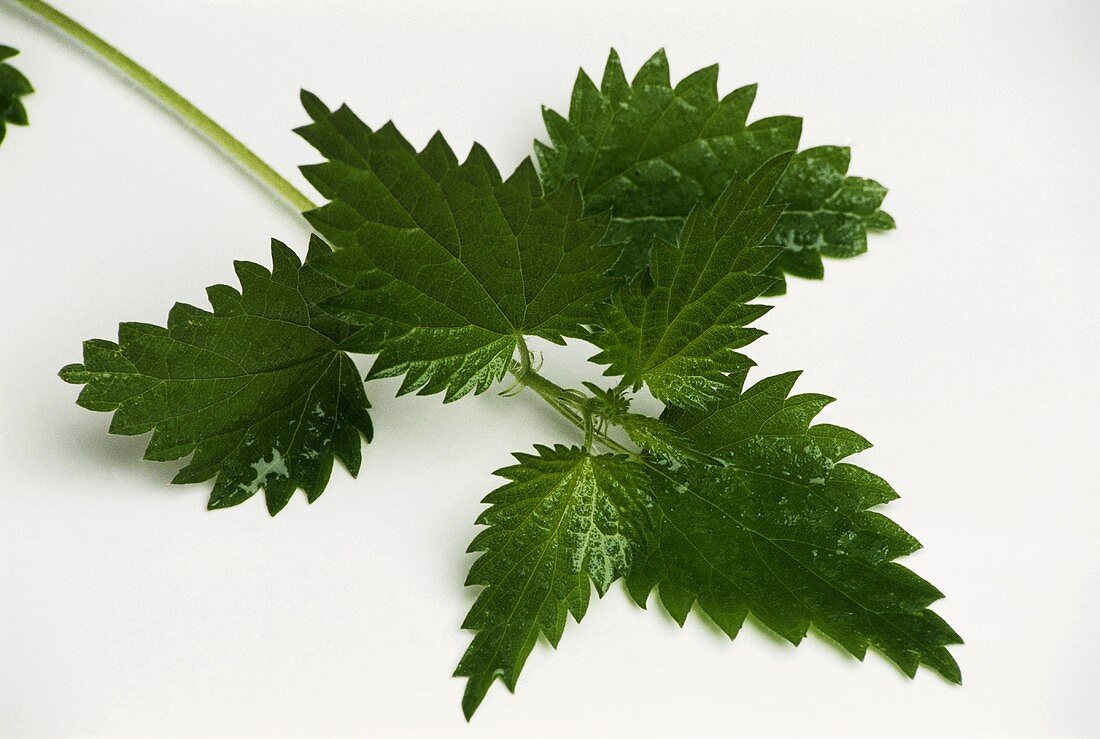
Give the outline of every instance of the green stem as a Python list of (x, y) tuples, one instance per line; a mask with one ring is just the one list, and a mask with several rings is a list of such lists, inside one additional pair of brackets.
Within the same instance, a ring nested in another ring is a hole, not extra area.
[(571, 406), (568, 398), (573, 394), (569, 390), (530, 369), (521, 366), (513, 369), (511, 373), (521, 385), (530, 389), (567, 420), (585, 433), (585, 447), (589, 448), (595, 442), (611, 451), (637, 458), (638, 453), (600, 433), (596, 433), (593, 428), (591, 415), (579, 412)]
[[(521, 370), (512, 373), (520, 383), (536, 392), (548, 404), (579, 429), (587, 431), (585, 418), (559, 400), (555, 394), (557, 390), (564, 390), (564, 388), (534, 372), (520, 374)], [(595, 434), (593, 439), (586, 444), (586, 449), (593, 441), (612, 452), (628, 456), (649, 468), (653, 472), (666, 478), (674, 484), (679, 484), (663, 468), (647, 459), (636, 451), (629, 448), (602, 434)]]
[(522, 367), (517, 370), (516, 376), (520, 383), (529, 388), (545, 399), (555, 399), (568, 407), (570, 405), (568, 400), (569, 394), (568, 390), (531, 369)]
[(638, 456), (636, 452), (618, 443), (596, 430), (591, 407), (587, 401), (588, 397), (579, 391), (566, 388), (541, 375), (533, 366), (532, 354), (523, 335), (517, 332), (517, 346), (521, 360), (510, 371), (518, 384), (533, 391), (555, 410), (584, 433), (584, 448), (588, 451), (595, 442), (610, 450), (634, 457)]
[(64, 32), (103, 58), (181, 120), (194, 128), (227, 157), (261, 182), (299, 213), (316, 208), (315, 204), (241, 142), (155, 75), (73, 19), (41, 0), (10, 0)]

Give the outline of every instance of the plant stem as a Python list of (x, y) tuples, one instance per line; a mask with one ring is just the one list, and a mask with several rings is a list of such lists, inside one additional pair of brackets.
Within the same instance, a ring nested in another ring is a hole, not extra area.
[[(531, 369), (520, 366), (513, 369), (511, 373), (520, 384), (532, 390), (556, 411), (586, 434), (585, 447), (590, 447), (593, 442), (601, 445), (611, 451), (637, 458), (638, 453), (600, 433), (595, 433), (590, 415), (580, 413), (572, 407), (566, 399), (571, 394), (569, 390), (548, 379)], [(524, 347), (521, 341), (521, 355)]]
[(560, 414), (584, 433), (584, 449), (589, 451), (595, 442), (610, 450), (634, 457), (638, 456), (636, 452), (614, 441), (596, 429), (589, 398), (579, 391), (566, 388), (541, 375), (533, 366), (532, 354), (522, 333), (516, 333), (520, 361), (514, 364), (510, 371), (519, 385), (531, 389)]
[(298, 213), (314, 209), (316, 205), (241, 142), (155, 75), (73, 19), (41, 0), (10, 0), (31, 13), (59, 29), (103, 58), (178, 118), (195, 129), (224, 155), (261, 182)]

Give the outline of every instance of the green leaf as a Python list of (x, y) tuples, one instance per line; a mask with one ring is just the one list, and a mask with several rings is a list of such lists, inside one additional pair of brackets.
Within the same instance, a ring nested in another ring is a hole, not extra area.
[(466, 585), (485, 585), (462, 626), (477, 633), (454, 674), (469, 678), (463, 700), (463, 711), (469, 720), (497, 676), (513, 691), (523, 664), (541, 633), (556, 648), (570, 613), (578, 623), (588, 608), (592, 582), (602, 597), (612, 582), (628, 571), (641, 532), (649, 528), (650, 503), (644, 468), (622, 456), (606, 455), (594, 456), (578, 448), (536, 446), (537, 455), (515, 454), (518, 463), (494, 473), (510, 481), (484, 498), (489, 507), (477, 521), (487, 527), (471, 543), (470, 552), (484, 552), (471, 568)]
[(307, 92), (302, 98), (314, 122), (298, 131), (329, 161), (302, 169), (310, 181), (331, 203), (305, 215), (338, 250), (317, 260), (316, 267), (348, 289), (325, 307), (345, 320), (370, 327), (377, 340), (362, 349), (379, 353), (369, 377), (405, 376), (400, 392), (445, 393), (447, 402), (472, 392), (482, 392), (506, 373), (521, 335), (532, 335), (559, 342), (596, 318), (594, 305), (608, 296), (615, 282), (605, 275), (615, 254), (597, 245), (607, 226), (607, 216), (585, 217), (578, 187), (573, 182), (545, 196), (531, 162), (525, 160), (510, 178), (503, 181), (487, 152), (477, 144), (462, 165), (439, 133), (418, 153), (390, 123), (374, 132), (344, 106), (333, 113)]
[(710, 464), (715, 460), (695, 450), (690, 442), (664, 421), (658, 418), (635, 413), (624, 413), (616, 418), (615, 423), (625, 431), (632, 442), (641, 449), (659, 458), (675, 463), (700, 462)]
[(33, 87), (24, 75), (4, 61), (17, 55), (19, 51), (6, 46), (0, 45), (0, 143), (5, 139), (7, 124), (18, 125), (28, 125), (28, 117), (20, 97), (34, 92)]
[(851, 151), (846, 147), (823, 146), (804, 150), (794, 156), (787, 172), (776, 188), (773, 199), (787, 205), (767, 242), (779, 245), (784, 249), (766, 272), (779, 280), (768, 294), (779, 294), (785, 291), (783, 273), (811, 279), (822, 279), (824, 272), (821, 257), (847, 258), (863, 253), (867, 248), (867, 231), (894, 229), (893, 218), (879, 208), (888, 190), (874, 180), (847, 176)]
[[(311, 503), (320, 495), (328, 481), (335, 456), (355, 476), (361, 463), (361, 433), (369, 441), (372, 434), (367, 401), (358, 370), (340, 345), (352, 335), (347, 325), (322, 313), (315, 304), (338, 291), (333, 283), (302, 264), (286, 245), (272, 242), (273, 270), (248, 262), (235, 263), (241, 291), (223, 284), (207, 288), (213, 312), (178, 302), (169, 314), (167, 328), (141, 323), (121, 323), (118, 343), (98, 339), (84, 342), (84, 363), (63, 368), (60, 376), (69, 383), (85, 384), (77, 404), (94, 411), (114, 412), (110, 432), (129, 436), (153, 431), (144, 458), (161, 462), (194, 455), (176, 476), (174, 483), (194, 483), (216, 478), (209, 504), (210, 509), (237, 505), (263, 489), (272, 516), (284, 507), (296, 489), (302, 487)], [(328, 249), (316, 238), (310, 245), (310, 260)]]
[(953, 682), (962, 680), (958, 666), (945, 645), (962, 643), (957, 634), (927, 606), (943, 595), (934, 587), (892, 560), (919, 549), (919, 543), (890, 520), (868, 509), (897, 497), (889, 485), (873, 474), (841, 460), (870, 446), (863, 438), (844, 428), (810, 422), (833, 399), (819, 395), (790, 395), (797, 372), (769, 378), (742, 392), (737, 384), (728, 384), (719, 399), (705, 411), (671, 410), (665, 419), (700, 452), (721, 459), (723, 466), (694, 465), (657, 467), (655, 494), (660, 513), (652, 544), (636, 558), (626, 582), (635, 600), (643, 607), (655, 586), (666, 610), (682, 625), (694, 603), (733, 639), (748, 614), (796, 645), (812, 626), (860, 659), (873, 646), (911, 677), (922, 662)]
[(609, 366), (604, 374), (621, 376), (636, 388), (644, 382), (656, 398), (673, 405), (702, 407), (715, 396), (714, 385), (724, 382), (725, 374), (750, 367), (751, 361), (734, 350), (756, 339), (763, 332), (745, 327), (768, 310), (768, 306), (748, 304), (771, 286), (772, 280), (759, 274), (778, 255), (776, 248), (758, 248), (782, 210), (780, 206), (767, 205), (770, 194), (786, 168), (790, 155), (780, 155), (767, 162), (745, 182), (737, 174), (712, 209), (698, 204), (689, 216), (677, 247), (660, 239), (655, 245), (650, 280), (637, 280), (617, 291), (611, 303), (603, 308), (600, 323), (603, 330), (594, 332), (588, 339), (602, 350), (591, 361)]
[[(747, 123), (757, 86), (748, 84), (719, 99), (717, 90), (718, 66), (705, 67), (671, 86), (667, 58), (662, 50), (653, 55), (628, 83), (617, 54), (611, 51), (599, 89), (581, 69), (574, 87), (568, 118), (546, 108), (543, 115), (552, 145), (534, 143), (545, 185), (551, 189), (573, 179), (579, 181), (588, 213), (612, 212), (614, 217), (604, 241), (622, 253), (614, 272), (625, 279), (645, 270), (655, 238), (675, 243), (685, 219), (696, 203), (713, 204), (735, 175), (746, 178), (772, 156), (797, 149), (801, 133), (801, 119), (782, 115)], [(822, 147), (836, 156), (823, 157), (821, 148), (805, 151), (774, 195), (772, 203), (798, 202), (803, 212), (779, 224), (766, 243), (788, 248), (793, 255), (779, 261), (774, 272), (821, 277), (820, 256), (850, 256), (866, 249), (865, 230), (893, 228), (892, 218), (877, 209), (886, 190), (870, 180), (842, 177), (847, 171), (847, 149)], [(826, 180), (832, 183), (839, 170), (842, 191), (853, 195), (858, 207), (835, 189), (819, 187)], [(862, 212), (870, 203), (874, 206), (871, 214)]]

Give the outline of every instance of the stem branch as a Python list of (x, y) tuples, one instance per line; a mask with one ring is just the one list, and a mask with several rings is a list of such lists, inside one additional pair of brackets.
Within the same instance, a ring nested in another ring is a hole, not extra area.
[(519, 384), (532, 390), (555, 410), (585, 434), (585, 448), (589, 449), (595, 442), (611, 451), (637, 458), (638, 453), (620, 444), (602, 433), (597, 432), (594, 427), (592, 415), (588, 408), (577, 408), (579, 393), (563, 387), (543, 376), (531, 367), (530, 352), (522, 336), (517, 342), (522, 360), (509, 371)]
[(314, 209), (316, 205), (241, 142), (172, 88), (145, 68), (73, 19), (42, 0), (11, 0), (12, 2), (59, 29), (104, 59), (182, 121), (194, 128), (224, 155), (265, 185), (298, 213)]

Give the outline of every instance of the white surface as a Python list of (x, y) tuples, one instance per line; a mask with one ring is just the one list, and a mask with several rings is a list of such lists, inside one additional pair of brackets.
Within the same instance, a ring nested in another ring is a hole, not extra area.
[[(749, 626), (732, 645), (695, 615), (682, 632), (658, 608), (635, 609), (618, 586), (564, 635), (559, 651), (537, 646), (512, 697), (498, 685), (468, 728), (458, 707), (464, 681), (449, 677), (469, 638), (458, 628), (475, 592), (462, 586), (480, 498), (496, 484), (489, 473), (534, 442), (571, 441), (573, 435), (532, 398), (485, 395), (443, 407), (437, 397), (393, 399), (394, 382), (369, 385), (377, 431), (358, 482), (341, 472), (313, 507), (300, 496), (271, 521), (259, 497), (229, 511), (205, 512), (208, 485), (168, 488), (172, 467), (138, 461), (145, 439), (107, 436), (108, 417), (74, 407), (75, 389), (54, 377), (88, 336), (113, 337), (119, 319), (161, 322), (173, 300), (203, 301), (203, 286), (232, 279), (231, 258), (266, 261), (270, 236), (304, 247), (304, 225), (100, 65), (0, 2), (0, 41), (22, 49), (18, 62), (40, 91), (27, 101), (33, 126), (12, 130), (0, 153), (0, 394), (0, 736), (425, 736), (1086, 735), (1097, 732), (1100, 488), (1097, 483), (1098, 88), (1100, 5), (1085, 3), (655, 3), (572, 2), (535, 10), (522, 4), (58, 0), (60, 5), (168, 80), (305, 188), (294, 166), (317, 158), (289, 129), (304, 122), (296, 91), (306, 86), (332, 102), (346, 100), (372, 125), (392, 117), (417, 145), (439, 127), (460, 152), (477, 138), (510, 170), (541, 134), (540, 103), (564, 110), (578, 65), (597, 75), (612, 44), (632, 72), (657, 46), (667, 46), (675, 78), (713, 61), (722, 63), (721, 89), (760, 82), (756, 116), (791, 112), (806, 117), (804, 144), (851, 144), (854, 173), (878, 178), (892, 188), (886, 204), (901, 226), (856, 261), (828, 263), (824, 283), (798, 281), (761, 324), (770, 334), (750, 348), (762, 374), (805, 368), (799, 388), (840, 398), (823, 417), (861, 431), (878, 445), (858, 461), (887, 477), (904, 497), (886, 510), (927, 546), (906, 563), (949, 595), (936, 608), (968, 641), (956, 650), (966, 685), (954, 688), (927, 670), (910, 682), (876, 654), (860, 664), (813, 637), (796, 650)], [(562, 377), (583, 376), (583, 346), (547, 358)]]

